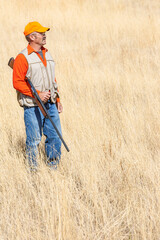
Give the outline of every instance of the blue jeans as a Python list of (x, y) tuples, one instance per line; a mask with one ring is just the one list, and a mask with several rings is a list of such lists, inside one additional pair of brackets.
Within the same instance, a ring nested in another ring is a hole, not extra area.
[[(41, 140), (42, 135), (42, 131), (45, 136), (46, 136), (45, 145), (45, 150), (48, 160), (58, 160), (59, 162), (61, 155), (61, 141), (49, 119), (45, 118), (44, 117), (39, 108), (40, 107), (24, 107), (24, 119), (26, 130), (26, 153), (29, 163), (30, 166), (32, 166), (36, 167), (37, 165), (38, 146)], [(48, 111), (48, 112), (60, 133), (62, 134), (60, 120), (56, 104), (48, 103), (45, 104), (45, 105)]]

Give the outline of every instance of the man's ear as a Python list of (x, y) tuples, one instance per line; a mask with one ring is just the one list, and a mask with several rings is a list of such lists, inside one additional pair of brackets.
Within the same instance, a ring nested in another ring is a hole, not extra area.
[(30, 36), (30, 40), (33, 41), (35, 38), (36, 40), (36, 38), (35, 34), (31, 34)]

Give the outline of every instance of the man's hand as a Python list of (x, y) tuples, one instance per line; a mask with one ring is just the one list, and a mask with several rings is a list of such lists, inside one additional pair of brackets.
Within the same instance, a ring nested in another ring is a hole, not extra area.
[(39, 95), (40, 99), (45, 103), (48, 101), (51, 96), (51, 93), (49, 92), (40, 92)]
[(61, 113), (63, 111), (63, 107), (61, 103), (59, 102), (56, 103), (57, 107), (58, 113)]

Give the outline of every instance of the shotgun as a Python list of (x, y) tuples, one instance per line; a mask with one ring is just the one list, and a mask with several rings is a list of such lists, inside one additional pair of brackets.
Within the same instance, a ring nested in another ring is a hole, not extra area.
[[(25, 81), (26, 79), (26, 83), (27, 81), (29, 85), (30, 85), (32, 93), (35, 99), (37, 104), (45, 118), (48, 118), (53, 126), (59, 137), (65, 147), (68, 152), (69, 152), (69, 149), (67, 145), (61, 135), (53, 121), (48, 112), (44, 104), (40, 98), (34, 86), (33, 87), (33, 83), (29, 80), (31, 79), (26, 78)], [(14, 62), (14, 58), (13, 57), (11, 58), (10, 59), (8, 63), (8, 67), (9, 66), (13, 69)]]

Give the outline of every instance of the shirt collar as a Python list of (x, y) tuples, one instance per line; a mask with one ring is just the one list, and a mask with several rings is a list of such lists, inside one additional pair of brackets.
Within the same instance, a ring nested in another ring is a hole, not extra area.
[[(32, 52), (36, 52), (30, 45), (29, 43), (27, 47), (28, 53), (28, 55), (32, 53)], [(42, 46), (41, 49), (43, 51), (47, 52), (49, 50), (47, 49)]]

